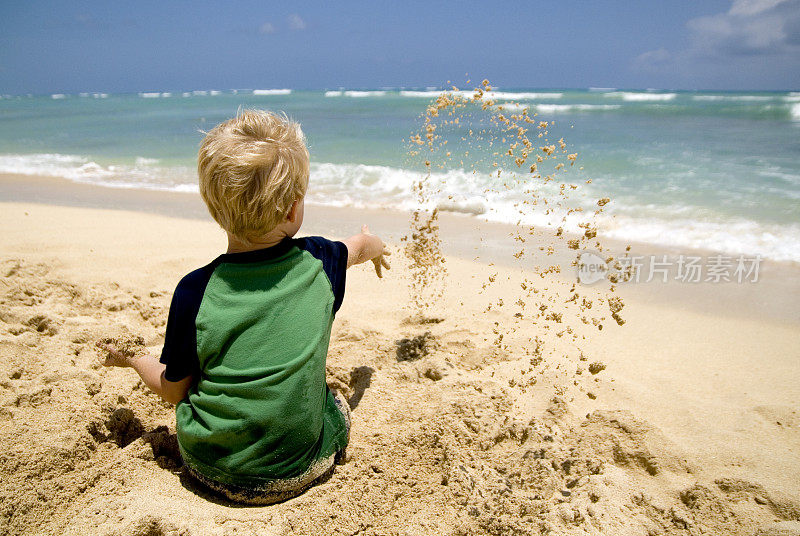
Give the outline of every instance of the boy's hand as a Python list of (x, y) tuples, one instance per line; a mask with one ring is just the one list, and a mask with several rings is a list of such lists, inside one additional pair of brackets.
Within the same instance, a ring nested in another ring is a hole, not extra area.
[(96, 343), (96, 347), (106, 352), (106, 356), (101, 361), (102, 365), (108, 367), (132, 367), (131, 363), (128, 357), (117, 349), (114, 345), (98, 341)]
[(382, 242), (377, 236), (370, 233), (368, 226), (364, 224), (361, 230), (362, 234), (372, 237), (380, 242), (380, 253), (371, 259), (375, 267), (376, 273), (379, 278), (382, 278), (382, 268), (389, 269), (391, 268), (389, 263), (386, 257), (392, 254), (391, 253), (385, 243)]

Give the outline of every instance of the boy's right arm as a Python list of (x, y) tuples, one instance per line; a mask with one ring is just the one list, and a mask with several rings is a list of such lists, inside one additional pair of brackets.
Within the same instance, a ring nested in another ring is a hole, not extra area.
[(375, 235), (371, 234), (367, 225), (363, 225), (360, 234), (354, 235), (342, 241), (347, 247), (348, 251), (347, 268), (370, 260), (374, 263), (376, 272), (378, 277), (382, 277), (382, 267), (390, 270), (390, 265), (385, 257), (391, 254), (387, 247), (381, 239)]
[(107, 352), (102, 364), (108, 367), (129, 367), (134, 369), (149, 388), (167, 402), (173, 404), (177, 404), (186, 397), (194, 378), (190, 375), (176, 382), (170, 381), (165, 378), (166, 365), (160, 363), (158, 359), (150, 355), (139, 356), (134, 358), (129, 358), (112, 345), (98, 342), (97, 347)]

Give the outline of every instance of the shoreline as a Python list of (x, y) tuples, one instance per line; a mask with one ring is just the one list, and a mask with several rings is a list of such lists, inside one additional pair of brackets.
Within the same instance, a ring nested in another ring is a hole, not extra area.
[[(184, 192), (143, 188), (116, 187), (80, 182), (58, 176), (5, 173), (0, 172), (0, 202), (31, 202), (51, 205), (129, 210), (190, 219), (211, 220), (198, 192)], [(736, 257), (738, 254), (715, 248), (703, 248), (608, 238), (600, 235), (608, 250), (619, 251), (630, 245), (633, 249), (659, 255), (706, 255), (719, 254)], [(348, 216), (348, 213), (376, 215), (386, 215), (385, 219), (393, 224), (390, 228), (393, 237), (407, 230), (404, 222), (398, 226), (399, 215), (409, 219), (411, 211), (384, 207), (335, 207), (330, 205), (307, 203), (310, 210), (330, 211), (335, 214), (334, 222), (358, 222), (360, 218)], [(457, 228), (463, 230), (465, 222), (472, 228), (494, 228), (508, 233), (517, 228), (514, 224), (483, 219), (481, 215), (464, 212), (442, 209), (439, 216), (441, 224), (449, 230)], [(460, 241), (449, 240), (444, 246), (454, 247), (450, 253), (465, 258), (472, 258)], [(800, 261), (763, 259), (771, 265), (800, 269)], [(327, 228), (340, 234), (342, 225)], [(322, 229), (327, 227), (317, 222), (310, 222)], [(565, 236), (578, 237), (565, 230)]]
[[(638, 301), (661, 303), (676, 309), (685, 308), (708, 314), (718, 314), (743, 318), (763, 318), (785, 324), (800, 324), (800, 308), (795, 306), (800, 300), (800, 263), (765, 260), (759, 265), (759, 282), (697, 283), (681, 283), (670, 278), (665, 284), (659, 281), (619, 284), (616, 289), (621, 297)], [(206, 222), (215, 225), (198, 193), (115, 188), (79, 183), (58, 177), (0, 174), (0, 203), (32, 203), (44, 205), (139, 212)], [(458, 213), (440, 212), (439, 224), (443, 252), (446, 256), (524, 271), (530, 270), (533, 264), (559, 264), (563, 271), (555, 278), (566, 283), (575, 281), (575, 270), (571, 265), (575, 252), (562, 247), (554, 256), (533, 255), (517, 261), (513, 255), (521, 246), (509, 236), (518, 229), (515, 225), (483, 221), (478, 217)], [(389, 243), (400, 246), (402, 237), (408, 232), (409, 213), (401, 210), (336, 207), (308, 204), (302, 234), (317, 234), (341, 238), (357, 233), (364, 222)], [(678, 254), (708, 258), (719, 253), (713, 250), (700, 250), (603, 239), (604, 247), (613, 254), (621, 253), (629, 244), (633, 255), (675, 258)], [(549, 245), (552, 237), (537, 231), (529, 240), (526, 249), (535, 253), (537, 247)]]

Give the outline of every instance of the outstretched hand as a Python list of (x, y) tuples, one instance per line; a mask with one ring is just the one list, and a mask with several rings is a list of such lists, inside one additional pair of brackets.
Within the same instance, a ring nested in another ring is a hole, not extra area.
[[(375, 267), (376, 274), (380, 278), (382, 278), (382, 268), (391, 269), (390, 265), (386, 257), (392, 255), (385, 243), (381, 242), (381, 252), (376, 256), (371, 259)], [(364, 224), (361, 229), (362, 234), (377, 238), (377, 237), (370, 232), (368, 226)]]
[(118, 350), (113, 344), (105, 343), (101, 341), (96, 342), (96, 347), (106, 352), (106, 355), (102, 358), (101, 365), (108, 367), (130, 367), (131, 364), (127, 356)]

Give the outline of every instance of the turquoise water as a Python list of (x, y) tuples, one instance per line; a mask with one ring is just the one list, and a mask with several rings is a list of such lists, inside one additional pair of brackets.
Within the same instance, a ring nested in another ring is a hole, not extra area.
[[(563, 136), (583, 170), (572, 169), (570, 178), (592, 179), (576, 201), (588, 207), (598, 197), (611, 197), (613, 217), (602, 223), (607, 236), (677, 246), (709, 248), (733, 253), (760, 254), (773, 259), (800, 261), (800, 93), (741, 93), (593, 90), (542, 90), (504, 89), (493, 96), (499, 103), (511, 99), (537, 113), (540, 120), (556, 120), (550, 138)], [(229, 91), (114, 95), (3, 96), (0, 100), (0, 172), (53, 175), (112, 187), (196, 190), (195, 155), (204, 131), (235, 114), (239, 106), (282, 110), (303, 124), (313, 158), (309, 202), (350, 206), (385, 206), (410, 210), (417, 205), (410, 186), (421, 173), (420, 163), (409, 159), (404, 140), (421, 125), (420, 116), (438, 91), (266, 91)], [(446, 208), (500, 221), (518, 221), (512, 205), (524, 196), (522, 190), (491, 194), (480, 193), (492, 183), (488, 160), (477, 165), (478, 174), (454, 164), (434, 171)], [(531, 223), (544, 221), (531, 213)]]

